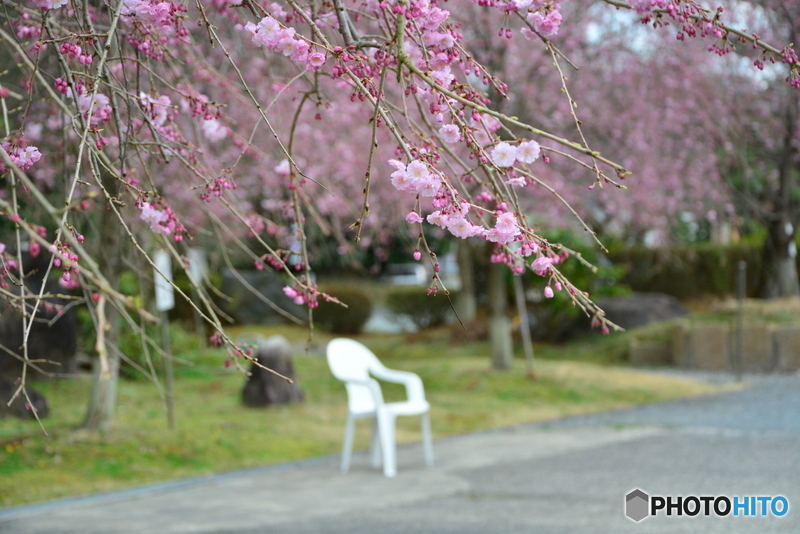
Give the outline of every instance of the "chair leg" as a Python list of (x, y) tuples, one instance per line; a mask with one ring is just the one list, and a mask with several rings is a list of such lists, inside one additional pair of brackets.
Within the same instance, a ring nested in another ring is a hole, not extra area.
[(397, 471), (396, 466), (395, 424), (395, 416), (384, 410), (379, 410), (377, 417), (382, 450), (384, 475), (390, 478), (396, 476)]
[(434, 457), (432, 443), (430, 422), (429, 413), (421, 414), (421, 426), (425, 459), (425, 462), (428, 467), (432, 467), (434, 464)]
[(341, 473), (348, 473), (351, 460), (354, 435), (355, 419), (352, 415), (348, 414), (346, 423), (343, 448), (341, 466)]
[(371, 419), (371, 464), (374, 469), (380, 467), (382, 459), (381, 454), (381, 441), (378, 428), (377, 416), (376, 418)]

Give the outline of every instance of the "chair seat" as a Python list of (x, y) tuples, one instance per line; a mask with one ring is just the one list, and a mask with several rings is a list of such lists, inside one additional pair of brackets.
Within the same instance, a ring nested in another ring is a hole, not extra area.
[[(426, 401), (405, 401), (401, 402), (387, 403), (383, 405), (386, 410), (397, 416), (405, 416), (420, 415), (430, 411), (430, 404)], [(366, 408), (364, 409), (355, 409), (351, 410), (352, 415), (359, 418), (376, 415), (376, 409)]]
[(418, 415), (429, 412), (430, 406), (427, 401), (406, 401), (402, 402), (386, 403), (385, 408), (396, 415)]

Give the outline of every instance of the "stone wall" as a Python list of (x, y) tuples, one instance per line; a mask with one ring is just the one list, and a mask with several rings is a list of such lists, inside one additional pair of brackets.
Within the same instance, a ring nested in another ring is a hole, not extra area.
[(736, 326), (725, 323), (680, 321), (673, 323), (667, 341), (655, 342), (633, 339), (629, 342), (629, 360), (636, 365), (670, 365), (682, 368), (715, 371), (735, 370), (738, 344), (741, 338), (742, 370), (746, 372), (773, 372), (792, 373), (800, 370), (800, 324), (779, 325), (766, 323), (752, 323), (743, 326), (740, 339)]

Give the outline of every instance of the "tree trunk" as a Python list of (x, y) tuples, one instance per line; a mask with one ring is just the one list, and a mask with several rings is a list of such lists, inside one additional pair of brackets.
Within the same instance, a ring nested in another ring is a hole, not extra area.
[[(119, 314), (113, 306), (105, 305), (105, 316), (107, 327), (105, 334), (105, 342), (108, 364), (108, 372), (102, 373), (99, 355), (93, 359), (93, 386), (83, 427), (92, 430), (106, 432), (112, 429), (117, 397), (117, 385), (119, 376), (120, 356), (117, 349), (119, 336)], [(121, 228), (113, 210), (107, 209), (102, 212), (100, 226), (98, 264), (101, 271), (111, 286), (117, 288), (121, 269), (122, 242)], [(113, 196), (117, 194), (116, 180), (106, 180), (106, 187)]]
[(504, 277), (506, 265), (498, 263), (490, 263), (488, 269), (488, 292), (490, 312), (490, 323), (489, 328), (492, 357), (492, 368), (499, 370), (507, 370), (511, 368), (513, 354), (512, 349), (512, 341), (510, 327), (510, 322), (507, 315), (507, 295)]
[(778, 159), (778, 187), (772, 198), (773, 210), (767, 226), (769, 233), (764, 256), (765, 260), (763, 295), (766, 298), (792, 297), (800, 295), (800, 288), (796, 263), (797, 249), (795, 243), (797, 216), (796, 203), (793, 199), (792, 191), (795, 184), (795, 172), (794, 157), (796, 152), (795, 141), (796, 126), (798, 115), (798, 101), (792, 94), (788, 101), (785, 118), (785, 130), (782, 149)]
[(108, 432), (112, 429), (115, 409), (117, 400), (117, 387), (119, 375), (119, 355), (116, 350), (108, 350), (108, 373), (102, 373), (99, 356), (93, 360), (93, 384), (89, 403), (83, 427), (90, 430)]
[(764, 298), (775, 298), (800, 296), (800, 285), (798, 281), (798, 275), (796, 262), (797, 250), (795, 243), (796, 230), (793, 224), (785, 216), (769, 225), (769, 233), (764, 255), (765, 261), (763, 293)]
[(474, 270), (473, 247), (467, 239), (459, 241), (457, 251), (457, 257), (461, 286), (456, 304), (456, 309), (460, 319), (466, 325), (475, 322), (477, 315), (477, 302)]

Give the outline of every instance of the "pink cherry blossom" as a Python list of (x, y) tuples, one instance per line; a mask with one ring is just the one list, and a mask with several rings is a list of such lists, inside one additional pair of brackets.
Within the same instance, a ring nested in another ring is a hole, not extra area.
[(446, 224), (447, 229), (455, 236), (463, 239), (474, 236), (480, 232), (481, 228), (467, 221), (463, 214), (459, 213), (452, 215), (447, 219)]
[(531, 140), (520, 143), (517, 148), (516, 157), (520, 162), (528, 164), (535, 162), (540, 157), (540, 145), (535, 141)]
[(326, 55), (320, 52), (313, 52), (308, 55), (308, 64), (315, 69), (319, 69), (324, 65), (326, 61)]
[(410, 179), (405, 169), (398, 169), (390, 175), (392, 185), (397, 189), (401, 191), (414, 191), (415, 185)]
[(542, 275), (546, 274), (549, 270), (553, 262), (551, 258), (545, 256), (541, 256), (535, 260), (532, 264), (532, 268), (536, 274)]
[(289, 176), (290, 172), (290, 165), (288, 159), (282, 159), (278, 165), (274, 167), (274, 171), (278, 174), (285, 177)]
[(435, 197), (442, 184), (441, 178), (436, 173), (429, 173), (427, 177), (416, 185), (416, 191), (423, 197)]
[(443, 126), (439, 129), (439, 133), (442, 138), (445, 142), (450, 144), (457, 143), (460, 139), (460, 132), (457, 126), (453, 124), (448, 124)]
[(226, 138), (229, 134), (228, 128), (224, 126), (216, 119), (212, 119), (203, 121), (202, 128), (204, 136), (211, 142), (217, 142)]
[(441, 211), (437, 210), (427, 216), (427, 221), (432, 224), (439, 226), (443, 228), (447, 225), (448, 216), (441, 213)]
[(525, 186), (527, 182), (525, 178), (523, 177), (517, 176), (517, 177), (506, 180), (506, 184), (516, 187), (523, 187)]
[(406, 168), (406, 172), (410, 181), (415, 182), (423, 182), (429, 178), (430, 172), (427, 166), (424, 162), (418, 160), (414, 160), (408, 164)]
[(499, 167), (508, 167), (513, 166), (516, 160), (516, 147), (506, 142), (501, 142), (494, 147), (491, 154), (491, 158), (495, 165)]
[(406, 217), (406, 221), (411, 224), (423, 222), (423, 218), (415, 211), (410, 211)]
[(513, 213), (505, 212), (498, 216), (495, 227), (486, 232), (486, 239), (499, 244), (507, 244), (513, 242), (521, 233), (517, 223), (517, 218)]

